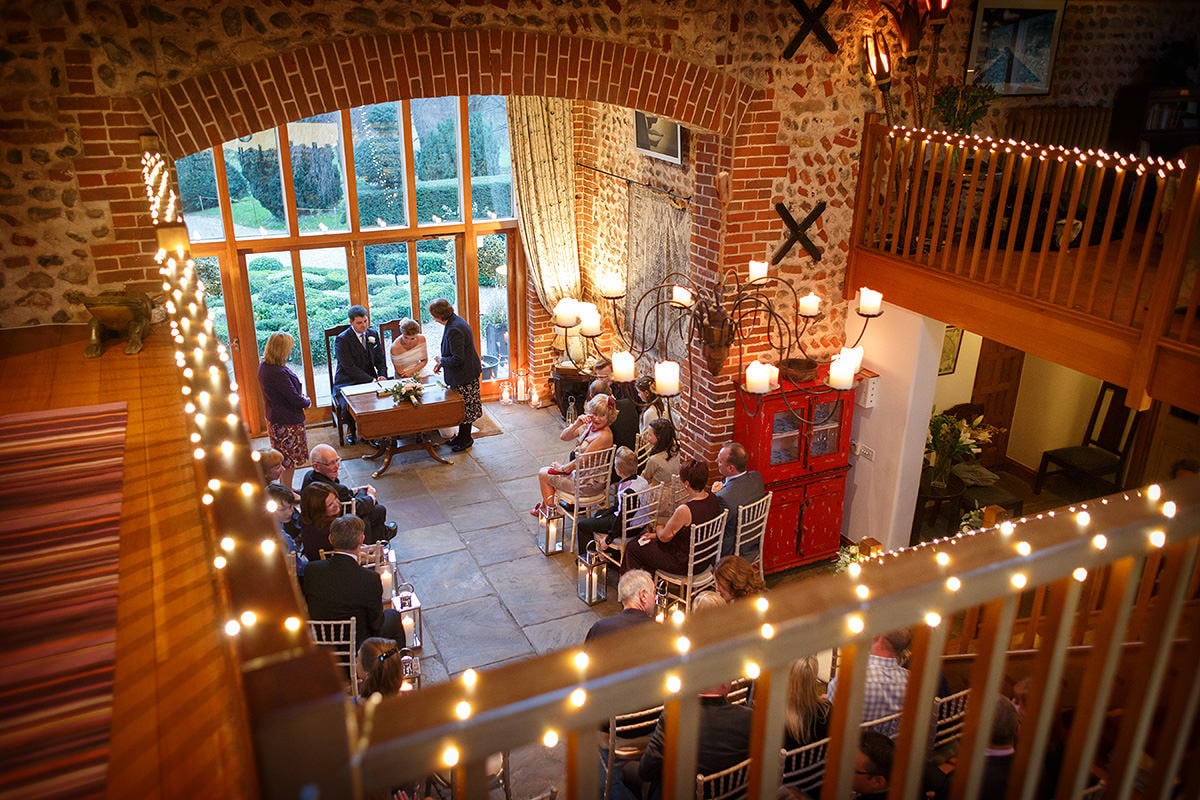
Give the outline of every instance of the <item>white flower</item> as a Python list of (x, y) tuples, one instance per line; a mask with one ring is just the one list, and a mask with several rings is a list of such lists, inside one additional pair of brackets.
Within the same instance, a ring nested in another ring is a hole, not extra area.
[(375, 344), (376, 342), (376, 338), (372, 336), (368, 336), (367, 339), (370, 344)]

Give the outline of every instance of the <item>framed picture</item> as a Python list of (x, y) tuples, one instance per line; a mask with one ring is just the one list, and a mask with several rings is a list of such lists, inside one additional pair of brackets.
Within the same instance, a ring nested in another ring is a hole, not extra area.
[(965, 84), (990, 85), (999, 95), (1033, 95), (1049, 93), (1052, 69), (1066, 0), (977, 0), (977, 8), (967, 65)]
[(946, 375), (953, 374), (956, 370), (957, 362), (962, 341), (963, 331), (959, 327), (947, 325), (945, 330), (938, 375)]
[(643, 154), (677, 164), (682, 164), (682, 130), (680, 125), (664, 117), (646, 114), (640, 111), (634, 111), (635, 149)]

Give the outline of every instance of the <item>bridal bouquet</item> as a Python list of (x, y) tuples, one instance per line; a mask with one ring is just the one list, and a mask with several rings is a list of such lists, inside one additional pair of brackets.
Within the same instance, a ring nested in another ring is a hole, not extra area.
[(420, 397), (423, 391), (423, 385), (420, 381), (409, 378), (400, 378), (390, 390), (394, 403), (399, 403), (403, 401), (408, 401), (414, 406), (418, 405)]

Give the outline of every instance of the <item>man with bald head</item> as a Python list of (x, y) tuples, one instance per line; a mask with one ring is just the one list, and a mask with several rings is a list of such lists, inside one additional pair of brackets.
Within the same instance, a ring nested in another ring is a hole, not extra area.
[(338, 477), (341, 460), (337, 452), (331, 445), (320, 444), (311, 449), (310, 456), (312, 470), (304, 477), (301, 489), (306, 488), (312, 481), (322, 481), (334, 487), (341, 503), (347, 503), (353, 498), (355, 502), (355, 514), (362, 519), (366, 526), (366, 532), (370, 542), (389, 540), (394, 537), (397, 530), (397, 523), (387, 521), (387, 509), (376, 501), (376, 491), (373, 486), (365, 485), (351, 488), (343, 484)]

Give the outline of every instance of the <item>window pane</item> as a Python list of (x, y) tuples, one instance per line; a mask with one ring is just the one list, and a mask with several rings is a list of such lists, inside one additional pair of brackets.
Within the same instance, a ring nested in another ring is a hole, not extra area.
[(277, 131), (272, 129), (225, 143), (223, 147), (227, 165), (235, 166), (244, 179), (246, 190), (241, 197), (231, 192), (235, 239), (255, 239), (288, 234), (284, 205), (281, 163), (279, 157)]
[(329, 363), (326, 357), (324, 328), (347, 323), (346, 312), (350, 305), (347, 253), (344, 247), (303, 250), (299, 252), (305, 305), (307, 316), (315, 384), (314, 394), (318, 405), (329, 405), (331, 400)]
[(299, 230), (301, 234), (310, 233), (343, 232), (349, 230), (340, 113), (330, 112), (287, 124)]
[(479, 284), (481, 358), (483, 362), (483, 380), (509, 378), (509, 328), (507, 286), (508, 260), (507, 234), (492, 234), (477, 237), (477, 257)]
[(445, 97), (429, 99), (415, 99), (411, 101), (411, 119), (414, 145), (417, 215), (419, 225), (436, 224), (462, 221), (459, 166), (460, 160), (457, 98)]
[(408, 244), (401, 242), (365, 246), (365, 257), (368, 293), (368, 305), (373, 323), (378, 324), (392, 319), (412, 318), (411, 284), (409, 273)]
[(439, 297), (448, 300), (458, 310), (456, 259), (454, 239), (431, 239), (419, 241), (416, 246), (419, 289), (420, 322), (431, 354), (439, 354), (443, 326), (433, 321), (428, 311), (428, 304)]
[[(218, 186), (212, 148), (179, 159), (175, 162), (180, 198), (180, 206), (191, 242), (220, 241), (224, 239), (223, 223), (218, 200), (222, 187)], [(226, 177), (230, 187), (236, 187), (244, 197), (247, 190), (246, 183), (237, 168), (227, 168), (227, 172), (233, 172)]]
[(512, 170), (505, 97), (501, 96), (469, 96), (468, 101), (468, 113), (472, 199), (473, 219), (513, 218), (512, 189)]
[[(230, 343), (225, 302), (218, 256), (194, 257), (197, 276), (204, 283), (206, 305), (213, 318), (213, 328), (218, 341), (229, 349)], [(233, 360), (229, 359), (225, 363), (231, 380), (236, 380), (233, 371)]]
[(297, 307), (293, 276), (291, 252), (256, 253), (247, 255), (247, 268), (258, 353), (260, 360), (268, 338), (273, 332), (282, 331), (291, 334), (296, 341), (289, 358), (288, 365), (304, 383), (303, 354), (305, 344), (301, 338), (297, 314)]
[(407, 226), (404, 173), (404, 153), (403, 136), (399, 121), (400, 103), (385, 103), (351, 109), (351, 123), (360, 229), (365, 229)]

